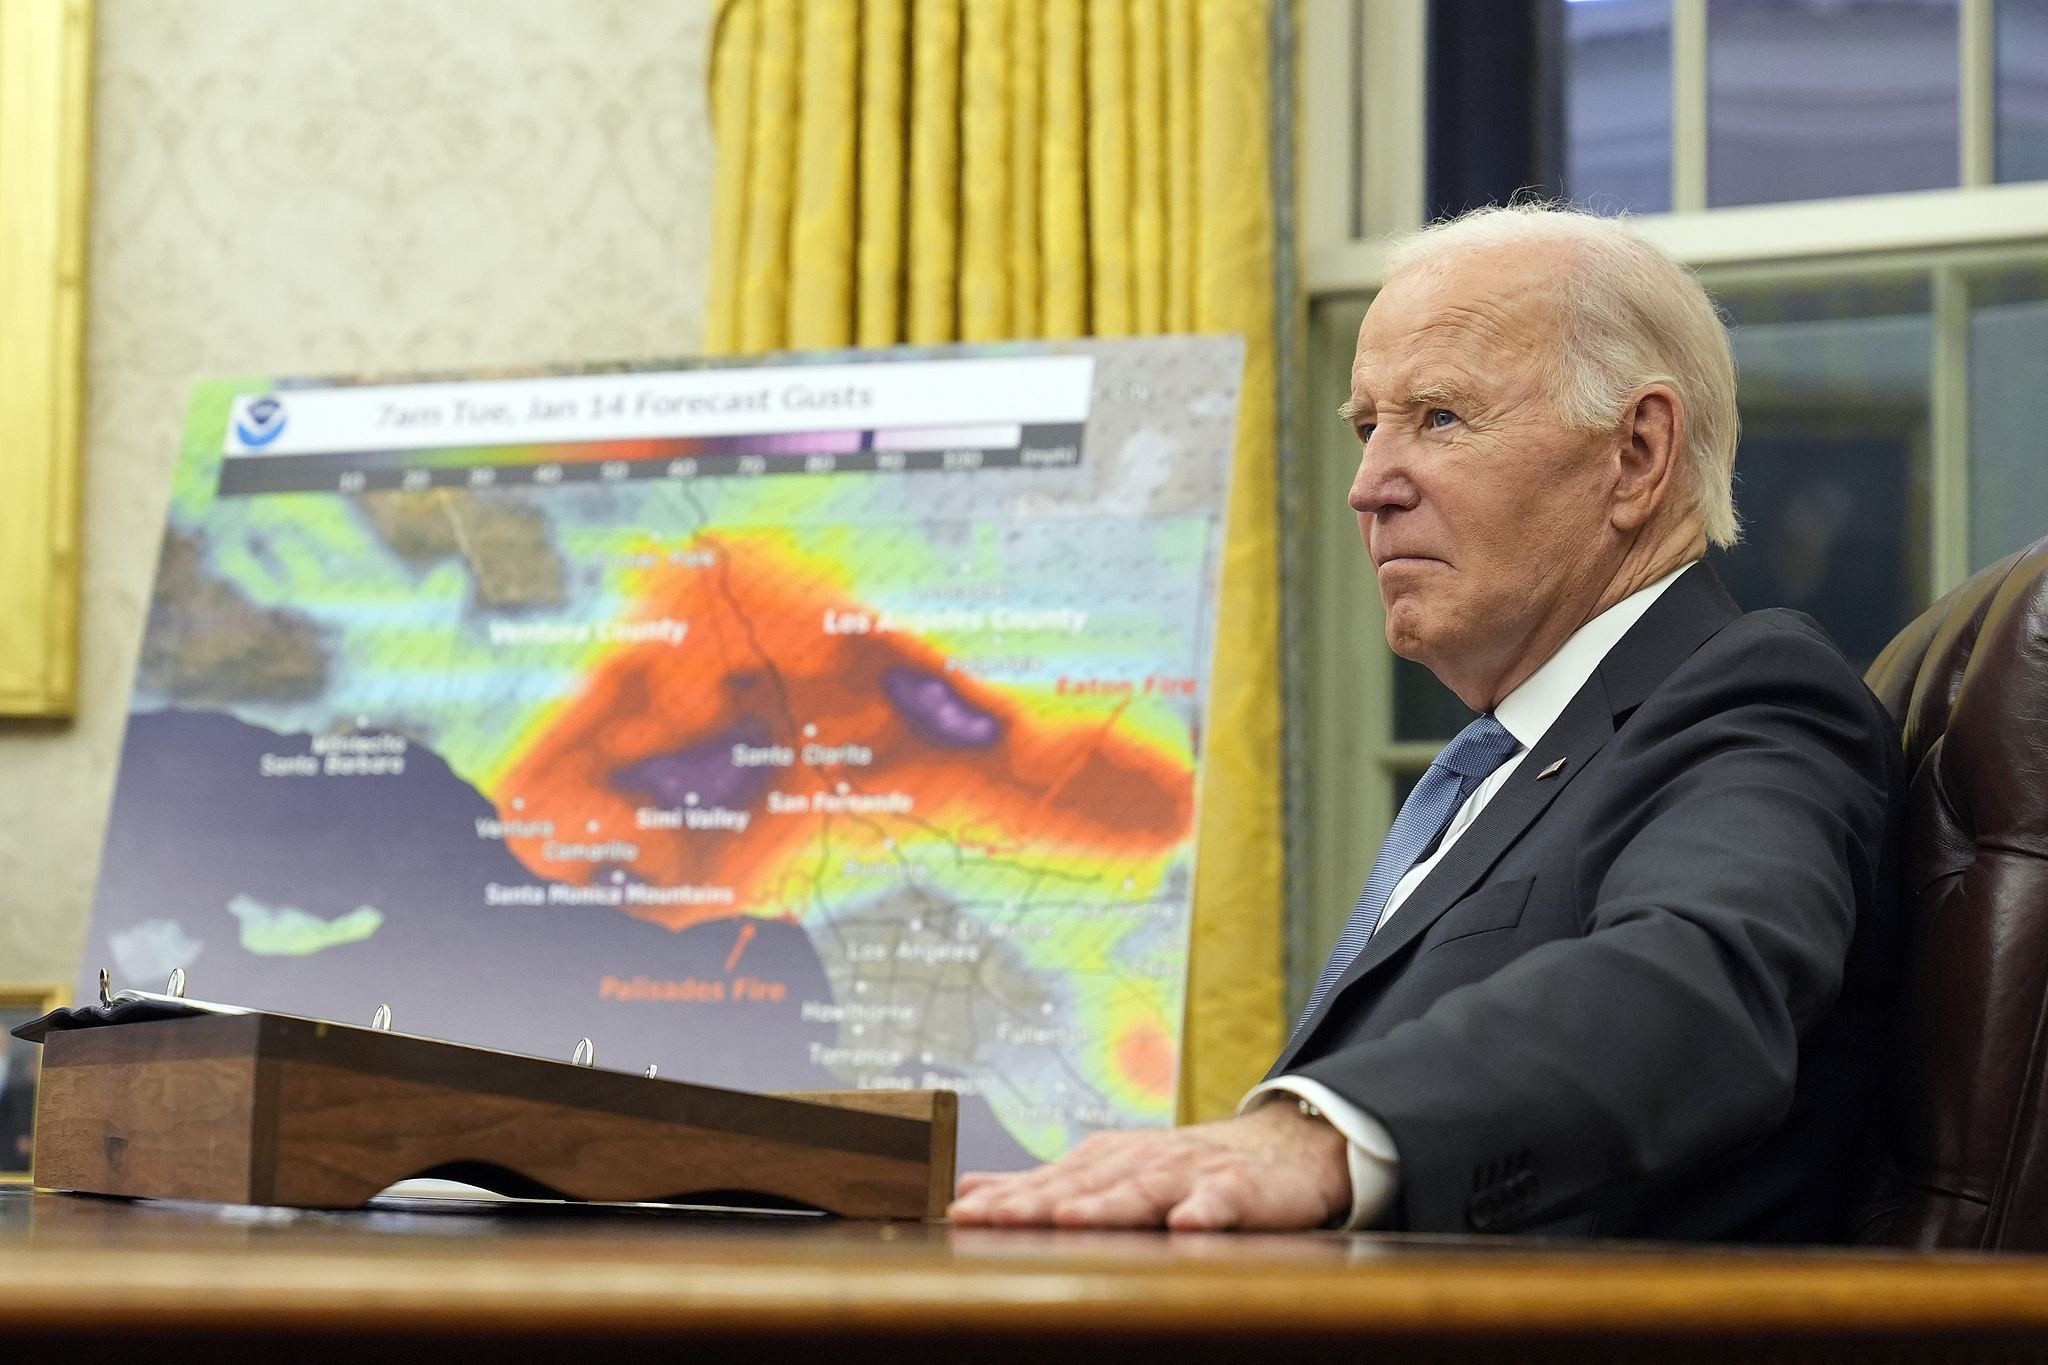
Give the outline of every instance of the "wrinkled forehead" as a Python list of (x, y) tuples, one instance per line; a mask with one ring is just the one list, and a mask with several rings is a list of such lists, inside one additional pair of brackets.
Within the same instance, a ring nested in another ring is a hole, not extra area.
[(1465, 378), (1494, 377), (1502, 381), (1546, 371), (1556, 348), (1562, 282), (1569, 274), (1567, 255), (1548, 243), (1479, 247), (1419, 262), (1388, 281), (1372, 304), (1361, 326), (1354, 368), (1354, 384), (1405, 383), (1410, 377), (1432, 378), (1431, 372), (1449, 367)]

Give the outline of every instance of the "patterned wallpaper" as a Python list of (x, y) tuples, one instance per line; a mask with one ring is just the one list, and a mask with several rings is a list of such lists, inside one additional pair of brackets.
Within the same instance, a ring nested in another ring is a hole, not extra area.
[(81, 712), (74, 725), (0, 725), (0, 980), (73, 977), (81, 949), (129, 688), (189, 385), (200, 376), (418, 370), (674, 356), (699, 349), (713, 158), (703, 90), (710, 0), (99, 0), (89, 317)]

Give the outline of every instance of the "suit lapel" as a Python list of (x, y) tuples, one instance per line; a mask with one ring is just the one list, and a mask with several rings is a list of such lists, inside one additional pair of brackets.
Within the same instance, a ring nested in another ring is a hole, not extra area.
[[(1469, 827), (1373, 937), (1332, 988), (1317, 1016), (1297, 1033), (1273, 1070), (1282, 1071), (1313, 1035), (1336, 1002), (1353, 985), (1396, 956), (1481, 881), (1494, 864), (1539, 817), (1614, 733), (1608, 700), (1596, 672)], [(1537, 776), (1560, 758), (1567, 760), (1562, 771), (1547, 779)]]
[[(1474, 821), (1341, 976), (1317, 1015), (1297, 1032), (1269, 1075), (1284, 1071), (1347, 990), (1402, 952), (1458, 901), (1470, 892), (1613, 736), (1618, 725), (1692, 652), (1742, 613), (1707, 564), (1701, 563), (1675, 581), (1617, 644)], [(1539, 776), (1563, 758), (1564, 768), (1549, 778)]]
[[(1497, 861), (1579, 773), (1614, 734), (1607, 697), (1597, 672), (1585, 685), (1470, 826), (1367, 945), (1333, 990), (1333, 995), (1402, 950), (1478, 884)], [(1547, 780), (1536, 776), (1562, 757), (1565, 769)]]

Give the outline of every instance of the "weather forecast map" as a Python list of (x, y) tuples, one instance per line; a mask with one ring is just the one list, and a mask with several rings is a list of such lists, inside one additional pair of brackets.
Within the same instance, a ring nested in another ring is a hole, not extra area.
[(1055, 1156), (1094, 1130), (1170, 1122), (1180, 1048), (1201, 734), (1240, 354), (1232, 339), (1174, 338), (775, 358), (761, 363), (386, 384), (259, 379), (202, 385), (191, 408), (122, 758), (87, 965), (151, 989), (182, 966), (199, 996), (354, 1021), (388, 1003), (399, 1030), (557, 1057), (591, 1037), (598, 1065), (746, 1088), (947, 1087), (962, 1094), (962, 1162), (1001, 1169)]

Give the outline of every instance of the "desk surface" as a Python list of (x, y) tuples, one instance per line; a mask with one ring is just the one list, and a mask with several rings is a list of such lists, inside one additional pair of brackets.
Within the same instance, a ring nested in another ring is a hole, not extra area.
[(1829, 1251), (1758, 1251), (1314, 1233), (1293, 1235), (1010, 1232), (914, 1225), (527, 1208), (461, 1212), (401, 1204), (348, 1213), (112, 1201), (47, 1194), (0, 1188), (0, 1346), (10, 1340), (68, 1354), (139, 1335), (157, 1358), (181, 1341), (212, 1362), (241, 1358), (233, 1343), (303, 1341), (377, 1340), (389, 1361), (392, 1341), (458, 1343), (496, 1337), (565, 1344), (563, 1358), (625, 1360), (658, 1343), (671, 1361), (680, 1343), (835, 1342), (836, 1358), (1008, 1358), (1007, 1344), (1066, 1342), (1065, 1359), (1266, 1355), (1280, 1339), (1378, 1341), (1377, 1360), (1404, 1358), (1427, 1344), (1430, 1358), (1495, 1357), (1503, 1338), (1536, 1355), (1670, 1358), (1681, 1343), (1721, 1342), (1703, 1358), (1858, 1358), (1911, 1345), (2048, 1360), (2048, 1258)]

